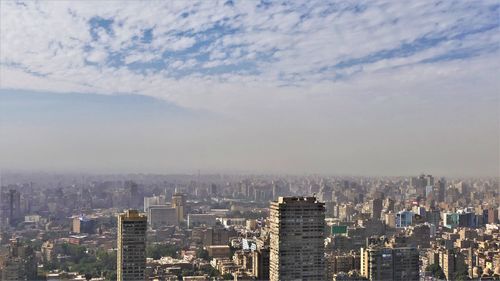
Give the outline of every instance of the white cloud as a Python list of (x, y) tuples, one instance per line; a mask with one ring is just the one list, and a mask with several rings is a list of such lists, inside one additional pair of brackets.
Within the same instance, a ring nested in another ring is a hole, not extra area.
[[(421, 65), (420, 61), (469, 50), (487, 56), (499, 42), (498, 28), (481, 31), (475, 30), (495, 24), (496, 20), (489, 9), (495, 2), (481, 2), (472, 6), (461, 2), (418, 1), (413, 3), (374, 1), (356, 4), (361, 11), (356, 11), (355, 3), (336, 1), (306, 1), (272, 5), (265, 10), (252, 1), (237, 1), (234, 7), (208, 1), (196, 2), (117, 2), (109, 1), (97, 3), (54, 1), (50, 2), (28, 2), (23, 5), (13, 2), (1, 2), (0, 17), (1, 50), (2, 88), (35, 89), (34, 84), (48, 91), (66, 92), (91, 91), (104, 94), (126, 92), (153, 96), (177, 102), (186, 107), (202, 107), (214, 111), (248, 105), (245, 101), (254, 100), (250, 104), (268, 103), (280, 92), (299, 94), (312, 89), (319, 89), (330, 95), (338, 85), (352, 81), (362, 84), (378, 73), (399, 73), (401, 67), (442, 73), (445, 63), (429, 65)], [(91, 19), (113, 20), (109, 32), (103, 27), (96, 27), (98, 40), (92, 40), (89, 23)], [(495, 65), (490, 61), (466, 57), (462, 60), (470, 64), (469, 68), (488, 69)], [(127, 65), (136, 62), (164, 66), (164, 69), (128, 69)], [(213, 74), (204, 70), (222, 65), (227, 66), (228, 72)], [(142, 39), (146, 30), (152, 30), (151, 43), (145, 43)], [(388, 75), (386, 83), (399, 85), (401, 81)], [(187, 51), (198, 43), (202, 46), (199, 50)], [(184, 70), (182, 77), (177, 77), (175, 70)], [(245, 65), (246, 69), (230, 68), (234, 65)], [(375, 59), (370, 58), (384, 52), (390, 52)], [(429, 74), (426, 83), (432, 83), (433, 77)], [(239, 75), (240, 71), (252, 73), (245, 76)], [(458, 40), (452, 37), (463, 33)], [(232, 98), (234, 92), (238, 92), (237, 98)], [(339, 62), (347, 65), (338, 68)]]

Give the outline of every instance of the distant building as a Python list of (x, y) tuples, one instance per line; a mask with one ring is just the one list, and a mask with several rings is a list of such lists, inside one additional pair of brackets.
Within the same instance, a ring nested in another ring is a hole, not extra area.
[(187, 222), (188, 228), (191, 228), (205, 225), (206, 226), (215, 226), (217, 221), (216, 222), (216, 217), (218, 217), (214, 214), (188, 214), (187, 217)]
[(124, 213), (118, 215), (117, 260), (117, 280), (122, 281), (145, 280), (146, 258), (146, 239), (147, 217), (136, 210), (129, 210)]
[(72, 223), (72, 231), (75, 233), (81, 233), (94, 234), (95, 232), (96, 225), (96, 221), (93, 219), (87, 217), (81, 216), (77, 217), (74, 217)]
[(287, 280), (325, 280), (326, 274), (324, 251), (325, 223), (325, 210), (324, 203), (319, 203), (315, 197), (279, 197), (278, 200), (271, 203), (269, 220), (270, 224), (270, 281)]
[(160, 196), (144, 197), (144, 205), (143, 203), (144, 209), (144, 213), (148, 213), (148, 209), (150, 206), (157, 205), (165, 205), (166, 203), (165, 196), (161, 195)]
[(168, 205), (153, 205), (148, 207), (148, 224), (152, 229), (156, 229), (167, 226), (178, 225), (177, 215), (176, 213), (176, 209), (171, 207)]
[(443, 225), (448, 228), (450, 228), (450, 229), (458, 226), (459, 224), (459, 215), (456, 213), (449, 213), (449, 212), (443, 214)]
[(375, 219), (379, 220), (381, 216), (381, 214), (383, 207), (383, 200), (379, 198), (378, 198), (371, 200), (371, 204), (372, 218)]
[(401, 211), (397, 213), (396, 214), (395, 222), (397, 228), (403, 228), (407, 227), (411, 225), (413, 221), (413, 217), (414, 213), (410, 211)]
[(361, 250), (361, 275), (370, 280), (384, 280), (407, 281), (419, 281), (419, 254), (416, 248), (387, 248), (376, 246), (375, 247), (363, 248)]
[(179, 223), (184, 221), (185, 216), (185, 212), (186, 202), (185, 195), (181, 193), (177, 192), (172, 196), (172, 207), (176, 209), (176, 213), (177, 219)]
[(37, 280), (37, 265), (36, 260), (35, 253), (31, 247), (27, 245), (22, 244), (18, 239), (12, 239), (10, 242), (8, 254), (4, 257), (0, 264), (1, 272), (1, 280)]

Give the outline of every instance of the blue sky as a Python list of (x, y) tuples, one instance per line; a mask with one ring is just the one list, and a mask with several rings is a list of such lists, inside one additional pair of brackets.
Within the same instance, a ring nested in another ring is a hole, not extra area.
[[(2, 1), (0, 9), (0, 101), (3, 141), (1, 148), (7, 157), (0, 161), (0, 167), (11, 169), (178, 172), (205, 169), (212, 171), (312, 172), (366, 174), (400, 174), (432, 170), (446, 174), (495, 174), (499, 168), (498, 110), (499, 30), (500, 5), (495, 1), (244, 1), (170, 1), (166, 2), (114, 1)], [(133, 137), (131, 143), (119, 139), (122, 124), (130, 124), (148, 138)], [(62, 136), (74, 131), (79, 153), (58, 144)], [(129, 160), (118, 153), (107, 153), (119, 140), (126, 147), (136, 147)], [(91, 138), (91, 133), (104, 124), (99, 133), (100, 139)], [(62, 155), (47, 163), (42, 159), (53, 154)], [(175, 161), (164, 154), (175, 150)], [(460, 162), (460, 155), (469, 157), (469, 162)], [(430, 132), (423, 138), (414, 132)], [(96, 146), (101, 153), (92, 159)], [(173, 138), (164, 128), (178, 134)], [(431, 137), (432, 132), (444, 141)], [(37, 151), (33, 157), (27, 151)]]

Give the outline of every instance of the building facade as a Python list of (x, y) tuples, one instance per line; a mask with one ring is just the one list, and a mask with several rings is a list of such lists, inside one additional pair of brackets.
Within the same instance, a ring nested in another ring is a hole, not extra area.
[(409, 247), (395, 248), (390, 248), (375, 246), (376, 247), (362, 248), (361, 251), (361, 275), (370, 280), (388, 280), (415, 281), (419, 280), (419, 254), (416, 248)]
[(278, 200), (271, 203), (270, 214), (270, 281), (299, 280), (307, 280), (311, 281), (320, 280), (325, 280), (326, 276), (324, 249), (325, 225), (325, 210), (324, 203), (319, 203), (315, 197), (279, 197)]
[(117, 255), (117, 280), (122, 281), (135, 280), (145, 280), (146, 258), (146, 241), (147, 217), (136, 210), (129, 210), (124, 213), (118, 215), (118, 231), (117, 246), (118, 250)]

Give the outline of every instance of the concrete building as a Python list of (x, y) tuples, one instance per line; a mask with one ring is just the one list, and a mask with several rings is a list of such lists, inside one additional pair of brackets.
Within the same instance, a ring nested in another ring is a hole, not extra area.
[(143, 203), (144, 209), (144, 213), (148, 213), (148, 209), (150, 206), (159, 205), (165, 205), (166, 203), (165, 196), (161, 195), (157, 196), (147, 197), (144, 197), (144, 205)]
[(410, 211), (401, 211), (397, 213), (396, 214), (395, 222), (397, 228), (403, 228), (407, 227), (411, 225), (413, 221), (413, 217), (414, 213)]
[(181, 193), (177, 192), (172, 196), (172, 207), (176, 209), (176, 211), (177, 219), (179, 223), (184, 221), (185, 213), (186, 202), (185, 195)]
[(117, 255), (117, 280), (121, 281), (136, 280), (145, 280), (146, 258), (146, 239), (147, 217), (136, 210), (129, 210), (124, 213), (118, 215), (118, 229), (117, 246), (118, 250)]
[(326, 274), (324, 251), (325, 225), (325, 210), (324, 203), (318, 202), (315, 197), (279, 197), (278, 200), (271, 203), (269, 220), (270, 224), (270, 281), (287, 280), (325, 280)]
[(162, 227), (170, 226), (174, 225), (178, 225), (177, 215), (176, 213), (176, 209), (171, 207), (168, 205), (150, 205), (148, 208), (147, 219), (148, 217), (148, 225), (153, 229), (158, 229)]
[(96, 225), (96, 221), (90, 218), (84, 217), (85, 216), (80, 216), (78, 217), (74, 217), (72, 223), (72, 231), (75, 233), (81, 233), (94, 234), (95, 232)]
[(199, 226), (215, 226), (217, 221), (216, 222), (216, 217), (218, 217), (214, 214), (188, 214), (187, 217), (187, 222), (188, 228), (191, 228)]
[(377, 246), (366, 248), (361, 248), (361, 275), (370, 280), (396, 280), (415, 281), (419, 280), (419, 254), (416, 248), (405, 247), (401, 248), (388, 248)]
[(0, 264), (1, 272), (1, 280), (37, 280), (37, 266), (35, 253), (32, 247), (28, 245), (23, 244), (17, 239), (12, 239), (10, 242), (8, 254), (3, 258)]

